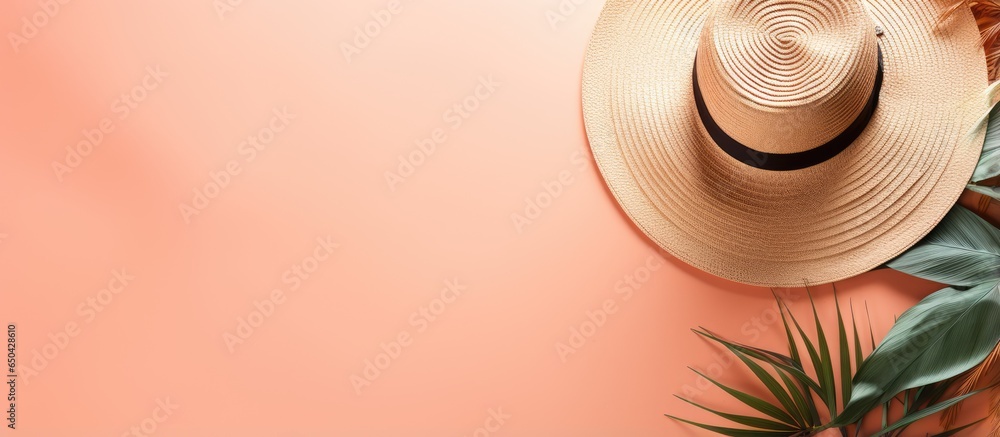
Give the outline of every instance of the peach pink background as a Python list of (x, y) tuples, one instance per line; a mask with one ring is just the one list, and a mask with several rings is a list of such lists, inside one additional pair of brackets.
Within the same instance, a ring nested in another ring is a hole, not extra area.
[[(706, 436), (663, 417), (663, 413), (714, 420), (671, 396), (687, 392), (714, 408), (734, 406), (721, 390), (705, 386), (685, 366), (709, 371), (735, 386), (748, 382), (739, 366), (718, 366), (715, 348), (688, 331), (699, 324), (739, 340), (776, 348), (784, 344), (768, 290), (724, 282), (660, 255), (620, 212), (590, 159), (580, 113), (579, 86), (583, 53), (602, 1), (530, 1), (400, 0), (390, 21), (349, 63), (342, 49), (388, 0), (279, 2), (235, 0), (220, 18), (219, 0), (140, 2), (120, 0), (68, 1), (49, 15), (37, 0), (0, 4), (0, 26), (9, 44), (0, 50), (0, 323), (17, 323), (20, 372), (17, 431), (1, 430), (0, 436), (120, 436), (144, 422), (162, 436), (473, 436), (497, 410), (508, 416), (489, 436)], [(939, 286), (882, 270), (837, 284), (843, 302), (869, 303), (877, 337), (885, 334), (895, 316)], [(610, 299), (617, 311), (572, 354), (561, 357), (556, 348)], [(411, 342), (359, 393), (352, 378), (402, 333)], [(238, 345), (225, 338), (277, 288), (285, 292), (282, 303)], [(241, 170), (195, 215), (184, 216), (180, 209), (233, 160)], [(442, 143), (392, 190), (385, 176), (435, 131)], [(311, 254), (325, 235), (340, 246), (294, 289), (284, 274)], [(114, 129), (70, 172), (53, 170), (76, 144), (104, 123)], [(455, 279), (467, 289), (426, 325), (414, 313), (434, 302), (446, 281)], [(562, 177), (559, 195), (528, 223), (516, 227), (511, 214), (525, 214), (525, 202)], [(135, 278), (98, 313), (87, 304), (101, 295), (117, 268)], [(448, 110), (475, 94), (482, 77), (500, 84), (466, 103), (479, 108), (459, 123)], [(251, 160), (241, 141), (271, 127), (274, 138)], [(659, 267), (630, 295), (622, 284), (647, 264)], [(824, 287), (816, 297), (824, 318), (833, 322), (832, 294)], [(164, 421), (151, 422), (158, 399), (178, 405)], [(146, 96), (125, 114), (119, 96), (133, 92)], [(32, 357), (59, 344), (65, 347), (36, 367)], [(790, 290), (794, 309), (804, 310), (804, 290)], [(286, 109), (295, 119), (273, 123), (273, 111)], [(23, 26), (42, 10), (36, 35)], [(76, 323), (75, 335), (59, 342), (67, 323)], [(166, 76), (150, 78), (136, 90), (157, 66)]]

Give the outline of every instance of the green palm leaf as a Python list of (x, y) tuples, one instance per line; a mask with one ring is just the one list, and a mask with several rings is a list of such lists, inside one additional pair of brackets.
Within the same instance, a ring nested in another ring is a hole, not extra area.
[(725, 345), (730, 345), (752, 356), (761, 354), (762, 358), (757, 358), (771, 362), (775, 362), (801, 369), (801, 363), (791, 357), (779, 353), (756, 347), (736, 342), (728, 339), (704, 327), (699, 326), (699, 328), (691, 330), (698, 334), (722, 343)]
[(821, 322), (813, 299), (811, 293), (808, 293), (815, 321), (817, 336), (817, 341), (820, 357), (820, 363), (821, 367), (816, 368), (817, 375), (822, 383), (821, 386), (826, 388), (827, 404), (831, 416), (835, 416), (837, 409), (837, 398), (835, 388), (835, 382), (831, 356), (825, 333)]
[(743, 403), (760, 412), (780, 421), (794, 426), (797, 422), (786, 412), (764, 400), (749, 394), (734, 389), (718, 382), (695, 369), (691, 368), (695, 373), (712, 383)]
[[(798, 370), (803, 368), (797, 345), (785, 315), (786, 308), (783, 304), (783, 302), (772, 288), (772, 292), (778, 305), (780, 315), (781, 313), (783, 327), (785, 331), (788, 344), (790, 358), (798, 365)], [(803, 396), (810, 424), (817, 424), (820, 420), (819, 414), (812, 396), (808, 389), (804, 388)], [(804, 382), (804, 386), (812, 389), (817, 393), (821, 392), (820, 388), (817, 383), (803, 373), (808, 382)]]
[(834, 290), (834, 298), (836, 305), (837, 313), (839, 350), (840, 362), (841, 390), (842, 398), (845, 403), (850, 399), (852, 386), (852, 375), (850, 349), (845, 326), (836, 292)]
[(817, 425), (819, 421), (818, 415), (815, 411), (815, 405), (806, 399), (811, 399), (811, 393), (800, 384), (794, 381), (778, 368), (774, 366), (775, 372), (779, 375), (792, 398), (795, 406), (798, 412), (796, 416), (801, 417), (805, 420), (805, 425), (812, 427)]
[(788, 343), (789, 353), (790, 358), (796, 362), (801, 363), (801, 360), (798, 352), (798, 348), (794, 339), (785, 315), (785, 307), (782, 300), (778, 296), (772, 288), (772, 293), (778, 305), (786, 335)]
[(1000, 231), (967, 209), (956, 206), (926, 238), (908, 251), (887, 264), (891, 268), (915, 276), (953, 286), (974, 286), (990, 281), (1000, 280)]
[(674, 396), (687, 403), (738, 424), (749, 426), (758, 429), (776, 431), (799, 431), (800, 429), (787, 424), (766, 419), (748, 416), (726, 413), (709, 408), (687, 399), (680, 396)]
[(836, 396), (831, 382), (829, 385), (822, 376), (822, 370), (824, 366), (822, 359), (812, 342), (801, 327), (791, 310), (785, 305), (786, 310), (806, 348), (807, 353), (819, 380), (818, 386), (813, 388), (831, 412), (831, 416), (835, 414), (835, 408), (829, 401), (831, 395)]
[(747, 430), (730, 428), (708, 425), (699, 423), (669, 415), (665, 415), (666, 417), (704, 429), (715, 433), (732, 437), (787, 437), (800, 434), (798, 432), (790, 431), (774, 431), (752, 430)]
[(865, 309), (867, 321), (868, 321), (870, 337), (871, 346), (873, 350), (876, 348), (876, 342), (874, 336), (874, 332), (873, 328), (871, 324), (871, 318), (867, 302), (865, 302)]
[(789, 394), (785, 390), (780, 383), (763, 368), (745, 355), (732, 348), (728, 349), (735, 355), (752, 371), (759, 381), (763, 383), (770, 392), (779, 402), (787, 413), (792, 416), (796, 424), (804, 426), (806, 421)]
[[(982, 360), (991, 351), (997, 340), (984, 340), (1000, 336), (1000, 278), (989, 284), (962, 291), (950, 288), (933, 294), (899, 317), (881, 345), (876, 348), (869, 315), (869, 331), (875, 351), (865, 360), (852, 304), (851, 315), (852, 340), (836, 295), (838, 356), (834, 357), (810, 293), (811, 307), (816, 325), (816, 337), (810, 340), (786, 304), (776, 297), (788, 343), (788, 355), (729, 341), (703, 327), (692, 331), (724, 346), (747, 366), (756, 377), (755, 381), (768, 390), (777, 402), (768, 401), (724, 385), (693, 369), (696, 373), (748, 406), (768, 416), (764, 418), (721, 412), (679, 397), (686, 402), (748, 428), (740, 429), (703, 424), (667, 415), (676, 420), (722, 435), (741, 437), (776, 436), (798, 437), (828, 429), (855, 426), (855, 434), (859, 436), (864, 415), (882, 405), (882, 430), (877, 435), (901, 435), (912, 423), (959, 403), (976, 393), (937, 403), (959, 375)], [(819, 383), (805, 373), (796, 340), (804, 343)], [(826, 403), (832, 418), (829, 423), (822, 423), (813, 398), (814, 394)], [(837, 415), (837, 391), (833, 361), (839, 361), (840, 392), (845, 404), (844, 411)], [(901, 404), (903, 418), (891, 424), (888, 420), (891, 406), (896, 402)], [(857, 373), (851, 385), (852, 364)], [(792, 324), (800, 338), (793, 336)], [(772, 366), (767, 371), (762, 364)], [(851, 360), (852, 345), (855, 353)]]
[(732, 348), (748, 356), (773, 365), (787, 372), (801, 383), (815, 390), (820, 391), (819, 385), (808, 376), (803, 370), (800, 362), (789, 358), (777, 353), (752, 347), (729, 341), (707, 330), (692, 330), (696, 333), (720, 344), (727, 348)]
[[(858, 330), (853, 307), (853, 302), (850, 306), (851, 312), (851, 318), (853, 330), (854, 337), (855, 359), (855, 365), (854, 369), (856, 370), (860, 368), (862, 364), (864, 359), (862, 347), (860, 338)], [(849, 400), (850, 396), (848, 396), (845, 401)]]

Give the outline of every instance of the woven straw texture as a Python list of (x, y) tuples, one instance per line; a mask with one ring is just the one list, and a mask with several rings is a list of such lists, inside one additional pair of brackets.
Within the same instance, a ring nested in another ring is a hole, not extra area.
[[(937, 28), (936, 24), (948, 1), (920, 0), (609, 0), (599, 19), (584, 63), (583, 106), (588, 136), (603, 177), (625, 212), (649, 237), (678, 258), (705, 271), (738, 282), (766, 286), (797, 286), (827, 283), (861, 274), (890, 260), (925, 236), (954, 204), (975, 168), (985, 134), (976, 121), (989, 109), (983, 93), (987, 85), (986, 62), (975, 21), (970, 11), (962, 9)], [(835, 137), (858, 116), (871, 93), (881, 47), (884, 75), (877, 108), (867, 128), (851, 146), (826, 162), (796, 171), (768, 171), (746, 164), (767, 156), (748, 156), (743, 161), (732, 158), (713, 143), (698, 116), (693, 97), (692, 72), (697, 58), (699, 82), (709, 110), (726, 134), (757, 150), (773, 153), (806, 151)]]

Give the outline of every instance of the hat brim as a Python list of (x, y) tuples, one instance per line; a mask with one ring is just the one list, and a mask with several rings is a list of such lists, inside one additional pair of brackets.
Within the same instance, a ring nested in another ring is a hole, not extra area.
[[(868, 127), (852, 145), (829, 161), (793, 172), (762, 170), (733, 159), (713, 143), (697, 115), (691, 81), (698, 40), (713, 2), (702, 0), (609, 0), (600, 16), (586, 55), (583, 79), (583, 111), (590, 144), (603, 177), (626, 214), (659, 246), (687, 263), (718, 276), (746, 284), (787, 287), (828, 283), (861, 274), (899, 255), (929, 233), (956, 202), (975, 169), (983, 145), (984, 129), (976, 124), (988, 108), (983, 93), (988, 84), (985, 57), (972, 11), (962, 9), (937, 27), (940, 12), (946, 7), (942, 1), (877, 0), (864, 3), (874, 24), (885, 30), (879, 38), (885, 74), (877, 108)], [(809, 129), (791, 122), (788, 129)]]

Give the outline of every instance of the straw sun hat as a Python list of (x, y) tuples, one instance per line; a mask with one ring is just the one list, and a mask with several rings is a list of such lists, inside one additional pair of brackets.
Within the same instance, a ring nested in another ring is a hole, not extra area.
[(797, 286), (826, 283), (857, 275), (894, 258), (930, 232), (957, 200), (977, 164), (984, 137), (979, 119), (986, 111), (987, 70), (977, 25), (968, 7), (940, 21), (951, 0), (607, 0), (586, 55), (583, 84), (583, 107), (588, 136), (601, 172), (624, 211), (651, 239), (680, 259), (707, 272), (742, 283), (769, 286)]

